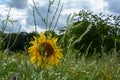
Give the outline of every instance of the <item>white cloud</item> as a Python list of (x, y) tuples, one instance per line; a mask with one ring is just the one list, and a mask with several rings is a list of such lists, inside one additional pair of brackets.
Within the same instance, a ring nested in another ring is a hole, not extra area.
[(92, 10), (95, 12), (101, 12), (105, 11), (108, 6), (108, 2), (107, 2), (104, 0), (96, 0), (98, 1), (94, 0), (91, 0), (89, 1), (90, 5), (91, 8), (89, 9)]
[[(69, 14), (68, 12), (72, 11), (70, 12), (74, 11), (74, 13), (76, 9), (76, 13), (77, 12), (81, 10), (91, 10), (95, 12), (100, 12), (105, 11), (108, 6), (108, 2), (104, 0), (65, 0), (67, 1), (63, 0), (62, 1), (62, 2), (64, 5), (65, 10), (67, 10), (66, 13)], [(64, 11), (64, 13), (65, 13), (65, 12)]]
[(3, 19), (5, 19), (7, 16), (9, 10), (10, 10), (10, 14), (9, 14), (11, 19), (15, 20), (24, 19), (26, 16), (26, 12), (23, 10), (18, 10), (14, 8), (11, 8), (11, 11), (10, 8), (8, 6), (4, 5), (0, 5), (0, 14)]
[(19, 0), (7, 0), (7, 2), (6, 2), (8, 6), (19, 9), (23, 9), (26, 8), (27, 4), (27, 0), (21, 0), (23, 1)]
[(0, 5), (0, 14), (2, 18), (5, 18), (8, 12), (9, 8), (5, 5)]
[[(12, 8), (9, 14), (10, 16), (11, 21), (12, 20), (16, 20), (18, 21), (14, 23), (15, 27), (14, 25), (13, 31), (16, 32), (16, 28), (17, 30), (20, 25), (26, 25), (26, 20), (25, 22), (26, 17), (26, 13), (25, 10), (17, 10), (16, 8)], [(8, 12), (10, 8), (6, 5), (0, 5), (0, 18), (1, 20), (5, 20), (7, 17)], [(8, 31), (11, 30), (12, 27), (10, 26), (12, 26), (9, 22), (6, 29), (6, 32), (10, 32)], [(0, 27), (1, 29), (1, 25)], [(21, 26), (21, 28), (22, 28), (22, 27)]]
[[(61, 2), (64, 5), (63, 10), (61, 15), (61, 18), (60, 18), (58, 26), (60, 26), (61, 25), (64, 26), (66, 22), (66, 19), (67, 17), (70, 13), (78, 13), (80, 10), (91, 10), (94, 11), (95, 13), (99, 13), (100, 12), (110, 13), (110, 11), (109, 10), (108, 7), (110, 6), (110, 4), (112, 4), (112, 2), (109, 4), (108, 2), (110, 2), (109, 0), (61, 0)], [(23, 27), (20, 29), (24, 31), (27, 31), (27, 32), (33, 31), (34, 30), (34, 27), (33, 26), (34, 26), (33, 15), (32, 13), (34, 13), (32, 11), (33, 8), (32, 8), (33, 7), (33, 0), (27, 0), (27, 3), (26, 4), (23, 4), (23, 5), (27, 5), (24, 8), (21, 8), (22, 5), (20, 6), (19, 4), (19, 7), (17, 7), (17, 5), (15, 4), (16, 0), (8, 0), (8, 1), (15, 1), (15, 2), (10, 2), (12, 5), (16, 5), (11, 9), (10, 17), (11, 19), (19, 21), (16, 24), (18, 27), (20, 25)], [(49, 0), (34, 0), (39, 10), (39, 9), (42, 15), (45, 17), (46, 16), (46, 11), (47, 11), (48, 3)], [(2, 19), (6, 18), (6, 16), (9, 10), (9, 8), (7, 3), (6, 4), (0, 4), (0, 17)], [(43, 24), (41, 23), (41, 21), (39, 21), (40, 20), (39, 17), (37, 16), (37, 19), (38, 21), (37, 22), (39, 26), (43, 26)], [(55, 0), (55, 2), (54, 5), (52, 6), (53, 8), (50, 9), (55, 10), (56, 7), (55, 7), (55, 5), (58, 5), (56, 3), (59, 0)], [(38, 31), (44, 31), (44, 28), (43, 27), (41, 28), (41, 27), (38, 27)], [(115, 11), (115, 9), (112, 10), (112, 7), (110, 7), (111, 11)], [(18, 9), (18, 8), (21, 8), (21, 9)], [(23, 1), (26, 2), (25, 0)], [(116, 8), (116, 6), (114, 8)], [(22, 4), (22, 1), (21, 4)], [(113, 0), (112, 0), (113, 1)], [(117, 1), (117, 0), (116, 1)], [(0, 1), (1, 2), (1, 1)], [(119, 2), (119, 1), (118, 1)], [(13, 3), (14, 3), (14, 4)], [(18, 4), (18, 3), (17, 3)], [(114, 4), (115, 5), (115, 4)], [(14, 8), (15, 7), (15, 8)]]
[(119, 6), (120, 4), (120, 0), (109, 0), (111, 1), (107, 0), (106, 0), (108, 3), (108, 8), (110, 11), (111, 12), (115, 14), (119, 14), (118, 15), (120, 14), (120, 10)]
[[(23, 26), (22, 29), (22, 31), (25, 31), (29, 33), (30, 32), (35, 31), (35, 26)], [(39, 33), (45, 31), (45, 29), (41, 28), (38, 26), (37, 27), (37, 32)]]
[[(44, 6), (49, 2), (46, 0), (47, 1), (43, 0), (34, 0), (34, 2), (37, 4), (35, 5)], [(28, 5), (29, 5), (33, 6), (33, 0), (28, 0)]]
[(26, 13), (25, 10), (18, 10), (14, 8), (12, 8), (11, 11), (10, 15), (11, 17), (12, 18), (16, 20), (23, 19), (27, 18), (26, 17)]
[(72, 8), (70, 9), (64, 9), (62, 13), (62, 15), (67, 15), (75, 13), (78, 13), (80, 10), (76, 8)]

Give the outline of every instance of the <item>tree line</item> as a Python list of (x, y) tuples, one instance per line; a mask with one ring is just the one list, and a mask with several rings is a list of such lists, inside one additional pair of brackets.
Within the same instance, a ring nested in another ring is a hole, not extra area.
[[(59, 38), (58, 43), (64, 50), (69, 48), (68, 47), (68, 46), (75, 50), (79, 51), (79, 52), (84, 54), (88, 53), (90, 55), (94, 53), (98, 53), (107, 52), (107, 53), (114, 49), (116, 49), (116, 51), (119, 51), (120, 49), (120, 16), (112, 15), (105, 15), (101, 13), (97, 14), (92, 13), (94, 12), (86, 11), (80, 11), (78, 14), (74, 14), (71, 18), (71, 16), (68, 17), (67, 22), (67, 26), (63, 27), (59, 29), (59, 34), (56, 34), (55, 31), (46, 31), (45, 34), (47, 35), (50, 33), (52, 33), (52, 35), (57, 37)], [(4, 33), (2, 37), (8, 36), (4, 39), (2, 46), (3, 51), (4, 49), (8, 48), (13, 51), (24, 51), (26, 47), (28, 47), (30, 46), (29, 42), (32, 40), (33, 40), (33, 36), (39, 36), (39, 34), (35, 32), (28, 33), (26, 32), (22, 32), (18, 33), (8, 33), (10, 34)]]
[[(113, 49), (119, 52), (120, 50), (120, 15), (106, 15), (102, 13), (96, 14), (90, 11), (80, 11), (77, 15), (76, 13), (73, 15), (68, 17), (67, 22), (67, 27), (60, 30), (62, 31), (64, 36), (62, 42), (63, 43), (62, 46), (63, 47), (66, 49), (69, 49), (71, 46), (71, 49), (79, 51), (77, 52), (79, 53), (89, 55), (96, 54), (96, 53), (101, 55), (105, 52), (108, 53), (112, 51)], [(67, 47), (70, 46), (69, 48)]]
[(25, 32), (21, 32), (19, 33), (6, 33), (2, 34), (3, 39), (2, 37), (3, 41), (2, 43), (1, 47), (2, 45), (1, 49), (3, 50), (8, 49), (12, 51), (23, 51), (26, 49), (24, 48), (30, 46), (29, 42), (31, 42), (29, 41), (33, 39), (33, 36), (40, 35), (38, 33), (34, 32), (29, 33)]

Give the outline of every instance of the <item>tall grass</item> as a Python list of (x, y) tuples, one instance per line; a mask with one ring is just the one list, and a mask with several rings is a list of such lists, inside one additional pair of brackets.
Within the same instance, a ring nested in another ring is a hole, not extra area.
[[(61, 39), (58, 44), (59, 46), (63, 47), (63, 54), (65, 54), (61, 61), (60, 65), (51, 69), (48, 70), (40, 68), (41, 67), (36, 67), (36, 65), (30, 63), (30, 57), (28, 56), (27, 49), (25, 50), (27, 51), (14, 53), (11, 55), (4, 53), (6, 52), (0, 51), (0, 80), (119, 80), (120, 78), (120, 69), (119, 58), (118, 60), (116, 53), (117, 55), (116, 49), (111, 50), (110, 54), (104, 54), (102, 58), (99, 59), (99, 62), (96, 58), (97, 55), (96, 54), (91, 56), (91, 57), (86, 58), (86, 55), (83, 55), (77, 58), (76, 59), (76, 54), (81, 54), (80, 52), (76, 50), (72, 47), (77, 41), (82, 39), (83, 36), (90, 30), (91, 26), (90, 24), (87, 29), (78, 39), (78, 40), (73, 41), (72, 40), (71, 36), (73, 36), (73, 35), (68, 33), (70, 32), (70, 28), (72, 25), (72, 18), (69, 18), (68, 16), (67, 25), (68, 26), (65, 32), (65, 33)], [(35, 30), (37, 33), (36, 21), (35, 14), (35, 10), (39, 15), (39, 16), (46, 26), (46, 30), (54, 30), (57, 26), (57, 24), (59, 20), (60, 14), (62, 10), (62, 5), (61, 7), (56, 20), (55, 26), (52, 27), (52, 25), (60, 5), (60, 0), (59, 0), (58, 5), (56, 9), (54, 14), (50, 20), (49, 20), (50, 8), (54, 1), (50, 2), (52, 0), (49, 0), (49, 2), (47, 16), (46, 18), (43, 18), (39, 12), (36, 5), (34, 1), (32, 2), (34, 3), (33, 14), (35, 26)], [(87, 49), (86, 54), (88, 54), (88, 51), (92, 43), (91, 41), (91, 43)], [(68, 34), (70, 35), (68, 36), (67, 36)], [(104, 51), (103, 53), (105, 53)], [(116, 43), (115, 44), (116, 46)]]
[[(6, 19), (2, 20), (1, 21), (1, 25), (0, 38), (0, 50), (7, 49), (5, 50), (10, 50), (14, 45), (17, 39), (18, 35), (19, 34), (16, 35), (15, 40), (14, 40), (12, 45), (10, 47), (10, 41), (12, 40), (11, 37), (13, 35), (9, 34), (12, 33), (14, 27), (14, 23), (17, 21), (11, 19), (10, 16), (11, 8), (10, 8), (7, 15), (6, 14)], [(6, 46), (5, 47), (4, 42), (8, 37), (9, 39)], [(19, 26), (19, 28), (17, 32), (19, 33), (21, 28), (21, 26)], [(6, 29), (9, 28), (10, 29), (7, 33)]]
[[(119, 61), (115, 55), (114, 57), (115, 52), (113, 50), (112, 54), (114, 55), (104, 55), (104, 57), (99, 60), (99, 62), (98, 63), (95, 57), (94, 59), (94, 56), (90, 58), (85, 59), (87, 58), (84, 56), (82, 56), (78, 59), (76, 59), (75, 54), (77, 52), (70, 50), (69, 50), (66, 56), (64, 56), (63, 60), (62, 60), (60, 65), (59, 66), (49, 70), (41, 69), (42, 68), (37, 68), (36, 65), (31, 65), (28, 55), (23, 54), (19, 53), (14, 54), (12, 55), (8, 55), (2, 52), (0, 52), (0, 80), (10, 80), (11, 77), (12, 78), (19, 78), (21, 80), (75, 80), (73, 79), (82, 80), (119, 80), (120, 78), (120, 68)], [(11, 79), (11, 80), (15, 80), (13, 79)]]

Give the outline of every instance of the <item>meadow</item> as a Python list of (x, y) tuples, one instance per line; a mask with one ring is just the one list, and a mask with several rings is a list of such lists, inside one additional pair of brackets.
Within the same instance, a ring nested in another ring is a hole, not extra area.
[[(120, 47), (120, 28), (115, 26), (119, 26), (120, 17), (118, 16), (109, 16), (102, 18), (102, 12), (98, 15), (94, 14), (91, 12), (80, 11), (80, 13), (78, 14), (69, 15), (67, 20), (66, 21), (67, 26), (62, 28), (59, 30), (59, 34), (54, 35), (58, 27), (57, 26), (58, 21), (59, 23), (59, 18), (62, 11), (63, 5), (60, 5), (60, 0), (59, 1), (52, 17), (49, 20), (49, 15), (51, 14), (50, 9), (50, 8), (54, 1), (52, 2), (49, 1), (47, 16), (46, 17), (44, 21), (44, 19), (41, 15), (36, 5), (33, 0), (34, 5), (33, 12), (33, 16), (35, 25), (35, 32), (37, 32), (37, 30), (35, 12), (39, 15), (41, 20), (45, 23), (46, 32), (42, 32), (46, 34), (44, 35), (40, 33), (40, 34), (39, 38), (35, 33), (33, 40), (32, 38), (30, 43), (33, 45), (26, 44), (24, 47), (24, 51), (13, 51), (9, 53), (9, 51), (4, 50), (14, 47), (16, 42), (17, 44), (17, 39), (19, 35), (16, 35), (14, 41), (10, 42), (12, 36), (8, 36), (11, 34), (4, 35), (8, 22), (12, 20), (10, 20), (9, 11), (6, 19), (1, 22), (2, 24), (2, 30), (0, 34), (0, 80), (120, 80), (120, 55), (119, 51)], [(47, 69), (45, 68), (48, 62), (52, 64), (52, 68)], [(53, 58), (49, 58), (51, 55), (58, 56), (55, 58), (60, 58), (60, 60)], [(117, 23), (114, 24), (109, 21), (113, 20)], [(6, 49), (3, 49), (3, 44), (6, 44)], [(48, 57), (51, 62), (47, 61), (47, 62), (46, 61), (47, 56)], [(36, 46), (40, 49), (38, 49), (39, 55), (38, 55)], [(52, 63), (52, 59), (53, 60), (57, 61), (54, 64), (54, 61)], [(8, 39), (7, 44), (5, 41), (5, 39)], [(39, 60), (42, 59), (38, 57), (43, 57), (43, 60)], [(74, 20), (77, 16), (78, 20)], [(14, 22), (9, 22), (14, 25)], [(39, 63), (39, 66), (36, 65)], [(45, 47), (42, 49), (40, 48)], [(38, 44), (33, 44), (36, 43)], [(59, 55), (61, 54), (62, 56)]]
[(91, 58), (87, 58), (84, 56), (82, 56), (78, 59), (76, 59), (76, 56), (72, 53), (76, 53), (68, 49), (67, 55), (62, 58), (60, 65), (49, 70), (38, 68), (40, 67), (36, 67), (35, 63), (34, 65), (30, 63), (30, 59), (27, 52), (26, 54), (25, 51), (23, 54), (19, 53), (16, 53), (12, 55), (9, 55), (3, 52), (0, 52), (0, 80), (119, 80), (120, 78), (120, 63), (117, 57), (115, 56), (116, 54), (113, 50), (112, 55), (105, 55), (101, 58), (98, 61), (93, 55)]

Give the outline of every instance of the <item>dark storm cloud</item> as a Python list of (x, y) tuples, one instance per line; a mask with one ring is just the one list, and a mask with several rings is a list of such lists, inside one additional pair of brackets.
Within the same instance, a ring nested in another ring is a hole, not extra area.
[(14, 7), (18, 9), (24, 9), (27, 5), (27, 0), (8, 0), (7, 4), (11, 7)]
[(108, 1), (108, 6), (109, 4), (108, 8), (110, 11), (115, 13), (120, 14), (120, 5), (119, 7), (120, 3), (120, 0), (105, 0)]

